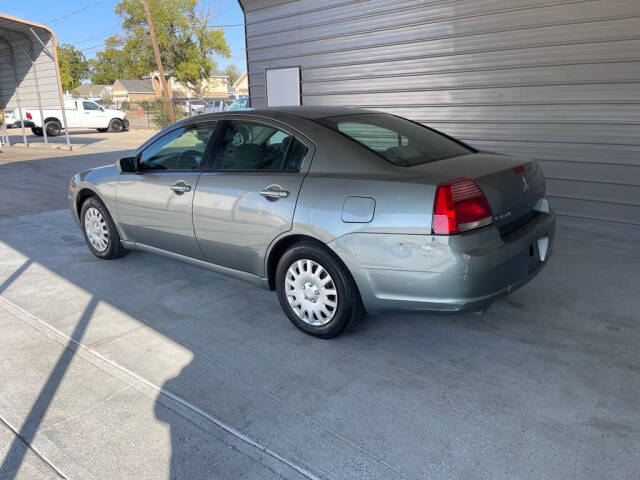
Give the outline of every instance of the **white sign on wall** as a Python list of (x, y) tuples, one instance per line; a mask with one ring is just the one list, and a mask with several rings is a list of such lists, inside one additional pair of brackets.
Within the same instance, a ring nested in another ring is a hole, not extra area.
[(292, 106), (301, 104), (300, 98), (300, 71), (299, 67), (292, 67), (288, 68), (266, 69), (267, 103), (268, 106)]

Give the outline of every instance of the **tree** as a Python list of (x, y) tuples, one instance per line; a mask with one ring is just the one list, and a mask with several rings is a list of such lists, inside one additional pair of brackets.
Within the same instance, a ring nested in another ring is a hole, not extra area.
[[(205, 10), (198, 10), (198, 0), (148, 0), (151, 15), (163, 65), (177, 80), (200, 94), (203, 79), (208, 78), (210, 70), (216, 68), (216, 63), (213, 59), (214, 55), (229, 57), (230, 52), (222, 30), (208, 27), (213, 13), (212, 4)], [(95, 71), (106, 74), (95, 78), (104, 80), (113, 78), (114, 74), (122, 75), (136, 73), (136, 77), (156, 70), (156, 66), (142, 2), (138, 0), (120, 0), (115, 11), (122, 18), (124, 34), (121, 38), (113, 37), (108, 41), (112, 46), (118, 43), (122, 45), (122, 53), (118, 54), (106, 50), (98, 55), (98, 60), (95, 65)]]
[(116, 37), (111, 37), (105, 43), (106, 49), (97, 53), (95, 59), (89, 60), (92, 83), (111, 85), (118, 79), (123, 79), (138, 78), (150, 71), (145, 66), (140, 64), (137, 60), (137, 55), (133, 53), (130, 48), (120, 48), (122, 42)]
[(227, 76), (229, 84), (233, 84), (240, 76), (240, 72), (237, 66), (233, 64), (231, 64), (227, 66), (228, 67), (224, 70), (224, 74)]
[(71, 92), (78, 87), (83, 79), (87, 78), (89, 71), (89, 63), (85, 58), (83, 53), (70, 44), (63, 44), (57, 47), (57, 54), (60, 74), (63, 90)]

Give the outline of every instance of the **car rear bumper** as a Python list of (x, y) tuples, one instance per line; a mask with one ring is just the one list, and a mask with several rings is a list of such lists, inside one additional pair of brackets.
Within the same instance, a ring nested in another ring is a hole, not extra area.
[(454, 236), (354, 233), (338, 238), (329, 244), (350, 269), (358, 286), (366, 309), (373, 313), (383, 310), (404, 310), (453, 312), (482, 310), (499, 298), (523, 286), (542, 270), (550, 258), (555, 231), (555, 215), (551, 212), (539, 214), (528, 223), (503, 238), (494, 226)]

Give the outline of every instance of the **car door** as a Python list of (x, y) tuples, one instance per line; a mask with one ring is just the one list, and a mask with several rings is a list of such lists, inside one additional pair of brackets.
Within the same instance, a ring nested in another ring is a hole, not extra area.
[(220, 133), (215, 152), (212, 156), (213, 170), (202, 172), (194, 198), (194, 229), (205, 259), (213, 263), (260, 276), (264, 276), (264, 256), (271, 242), (282, 233), (291, 229), (298, 194), (304, 177), (308, 170), (314, 150), (313, 144), (292, 128), (271, 120), (256, 120), (252, 117), (234, 115), (229, 117)]
[(105, 128), (108, 124), (108, 120), (106, 117), (106, 113), (102, 107), (93, 102), (87, 101), (82, 101), (83, 111), (81, 121), (82, 127), (91, 128)]
[(208, 153), (207, 147), (213, 137), (216, 126), (215, 120), (190, 125), (176, 127), (144, 148), (137, 156), (138, 171), (134, 173), (123, 173), (119, 180), (116, 193), (116, 200), (119, 223), (127, 238), (141, 244), (195, 258), (203, 258), (194, 235), (192, 216), (193, 196)]

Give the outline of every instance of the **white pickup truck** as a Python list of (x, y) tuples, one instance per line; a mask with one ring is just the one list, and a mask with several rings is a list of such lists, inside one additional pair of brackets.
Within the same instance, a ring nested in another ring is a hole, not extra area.
[[(101, 132), (111, 131), (116, 132), (127, 130), (129, 126), (125, 111), (106, 109), (94, 102), (80, 99), (65, 99), (65, 111), (68, 128), (94, 128)], [(63, 123), (62, 110), (58, 109), (43, 109), (44, 123), (48, 136), (58, 136), (63, 130)], [(39, 109), (25, 108), (26, 123), (32, 122), (31, 129), (34, 135), (43, 136), (42, 122)]]

